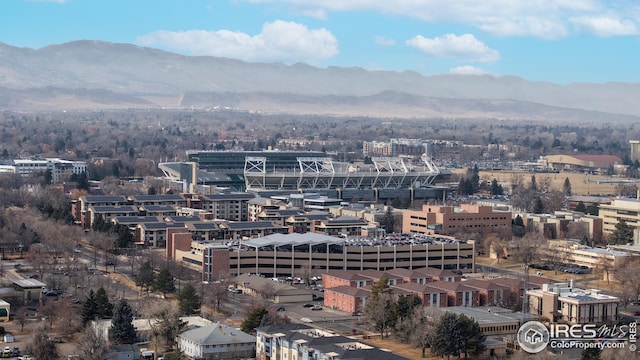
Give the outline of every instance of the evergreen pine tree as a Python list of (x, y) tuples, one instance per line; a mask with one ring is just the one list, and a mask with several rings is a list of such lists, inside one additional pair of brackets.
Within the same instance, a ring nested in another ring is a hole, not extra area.
[(97, 309), (97, 304), (95, 298), (95, 294), (92, 288), (88, 294), (87, 298), (85, 301), (81, 312), (83, 325), (86, 325), (90, 321), (96, 319)]
[(113, 316), (113, 309), (114, 305), (110, 303), (107, 294), (105, 290), (101, 286), (95, 293), (96, 312), (95, 316), (99, 319), (110, 318)]
[(575, 211), (579, 212), (586, 213), (586, 207), (583, 201), (579, 201), (575, 208)]
[(81, 190), (85, 190), (88, 192), (90, 189), (88, 177), (86, 172), (83, 172), (78, 175), (78, 178), (76, 188)]
[(566, 177), (564, 181), (563, 187), (563, 191), (567, 197), (572, 195), (572, 190), (570, 181), (568, 177)]
[(492, 181), (491, 186), (491, 194), (494, 195), (503, 195), (504, 191), (502, 187), (498, 182), (497, 179), (494, 178)]
[(126, 300), (122, 299), (115, 306), (110, 333), (111, 338), (115, 344), (130, 344), (136, 342), (136, 333), (132, 322), (133, 320), (133, 314), (130, 306)]
[(246, 333), (250, 334), (255, 333), (255, 329), (259, 327), (262, 321), (263, 317), (268, 314), (268, 310), (263, 307), (257, 307), (252, 310), (243, 321), (241, 324), (241, 330)]
[(625, 244), (632, 241), (633, 235), (633, 231), (632, 227), (627, 224), (625, 220), (619, 220), (615, 226), (615, 230), (610, 234), (610, 243), (615, 244)]
[(185, 314), (192, 314), (196, 312), (200, 308), (201, 304), (200, 298), (197, 294), (195, 288), (188, 282), (182, 289), (177, 298), (178, 300), (179, 306), (181, 313)]
[(535, 214), (540, 214), (544, 212), (544, 204), (540, 196), (537, 196), (534, 201), (533, 203), (533, 207), (532, 212)]
[(154, 289), (161, 292), (164, 296), (168, 293), (172, 293), (175, 291), (175, 287), (174, 280), (173, 276), (168, 268), (162, 268), (156, 277), (154, 283)]
[(537, 191), (537, 184), (536, 180), (535, 175), (532, 175), (529, 188), (534, 191)]
[(155, 279), (155, 275), (150, 261), (147, 261), (141, 265), (139, 269), (138, 276), (136, 276), (136, 284), (142, 288), (148, 291), (151, 285), (153, 285)]

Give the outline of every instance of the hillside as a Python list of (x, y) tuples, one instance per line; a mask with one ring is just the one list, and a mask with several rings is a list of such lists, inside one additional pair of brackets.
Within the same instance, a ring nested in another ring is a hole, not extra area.
[(636, 121), (640, 115), (640, 84), (613, 83), (560, 85), (547, 82), (533, 82), (510, 76), (443, 75), (426, 77), (414, 72), (370, 71), (358, 68), (317, 68), (301, 63), (292, 65), (253, 63), (224, 58), (185, 56), (138, 46), (85, 40), (49, 46), (38, 49), (20, 48), (0, 43), (0, 108), (22, 110), (117, 108), (200, 107), (230, 106), (245, 110), (276, 112), (409, 117), (438, 117), (528, 119), (566, 118), (578, 121), (599, 121), (605, 120)]

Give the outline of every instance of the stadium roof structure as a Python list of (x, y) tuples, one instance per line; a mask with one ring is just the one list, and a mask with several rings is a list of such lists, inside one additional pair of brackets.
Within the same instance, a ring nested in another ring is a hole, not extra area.
[(314, 233), (305, 233), (303, 234), (293, 233), (291, 234), (274, 234), (259, 238), (242, 241), (242, 244), (247, 246), (259, 248), (266, 246), (276, 246), (293, 245), (293, 246), (310, 244), (308, 245), (329, 244), (343, 244), (345, 239)]
[(440, 174), (440, 170), (426, 154), (422, 156), (419, 165), (407, 164), (401, 157), (371, 157), (372, 164), (356, 164), (345, 162), (335, 162), (327, 154), (316, 152), (272, 151), (260, 152), (188, 152), (191, 162), (165, 162), (158, 165), (159, 169), (171, 180), (194, 184), (210, 184), (230, 187), (240, 191), (249, 190), (261, 191), (268, 190), (301, 190), (358, 189), (389, 189), (430, 187), (435, 178)]

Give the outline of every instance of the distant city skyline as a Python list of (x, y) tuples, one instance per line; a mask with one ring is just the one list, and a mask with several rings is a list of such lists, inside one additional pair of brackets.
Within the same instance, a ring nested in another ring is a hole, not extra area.
[(640, 82), (640, 2), (625, 0), (546, 0), (526, 1), (486, 0), (481, 2), (472, 0), (443, 1), (431, 0), (182, 0), (2, 0), (0, 7), (0, 41), (13, 46), (36, 48), (77, 40), (97, 40), (153, 47), (185, 55), (227, 57), (246, 61), (291, 64), (302, 62), (319, 67), (358, 67), (370, 70), (415, 71), (427, 76), (443, 74), (488, 74), (496, 76), (514, 75), (525, 79), (560, 83)]

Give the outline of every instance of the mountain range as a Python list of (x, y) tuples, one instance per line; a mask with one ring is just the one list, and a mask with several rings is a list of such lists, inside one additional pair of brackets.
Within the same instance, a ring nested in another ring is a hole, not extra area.
[(290, 65), (246, 62), (224, 58), (180, 55), (160, 50), (127, 44), (82, 40), (35, 49), (15, 47), (0, 42), (0, 109), (25, 111), (91, 109), (207, 108), (244, 110), (268, 113), (323, 114), (339, 116), (481, 118), (503, 119), (564, 120), (591, 122), (640, 120), (640, 83), (608, 83), (600, 84), (578, 83), (562, 85), (549, 82), (529, 81), (513, 76), (471, 75), (448, 75), (424, 76), (416, 72), (372, 71), (359, 68), (328, 67), (319, 68), (300, 63)]

